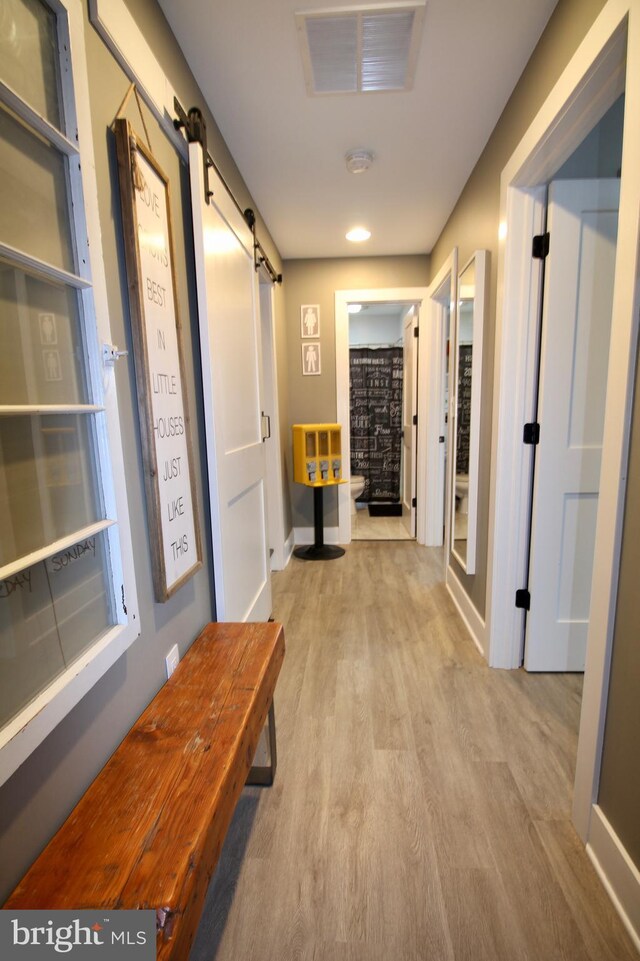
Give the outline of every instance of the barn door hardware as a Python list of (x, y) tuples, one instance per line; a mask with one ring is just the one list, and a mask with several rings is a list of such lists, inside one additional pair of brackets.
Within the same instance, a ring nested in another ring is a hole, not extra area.
[(203, 160), (204, 188), (204, 195), (205, 203), (209, 204), (213, 192), (209, 188), (208, 170), (213, 164), (207, 149), (206, 124), (200, 109), (192, 106), (187, 115), (176, 97), (174, 97), (174, 106), (177, 116), (173, 123), (176, 130), (184, 129), (188, 142), (196, 142), (201, 144)]

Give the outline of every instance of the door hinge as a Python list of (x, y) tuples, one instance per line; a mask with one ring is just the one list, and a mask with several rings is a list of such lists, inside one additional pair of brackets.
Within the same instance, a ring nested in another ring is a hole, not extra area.
[(414, 334), (414, 338), (418, 338), (419, 336), (419, 329), (417, 326), (413, 328)]
[(523, 443), (530, 445), (538, 445), (540, 438), (540, 425), (536, 421), (531, 423), (525, 423), (523, 431)]
[(532, 244), (532, 256), (536, 259), (545, 259), (549, 252), (550, 244), (550, 235), (548, 231), (546, 233), (534, 236)]
[(413, 417), (412, 422), (414, 426), (417, 426), (418, 422), (418, 418), (417, 414), (414, 414)]
[(516, 591), (515, 602), (516, 608), (528, 611), (530, 610), (530, 593), (528, 589), (519, 589)]
[(417, 499), (418, 498), (414, 497), (412, 499), (412, 507), (415, 508), (417, 507)]

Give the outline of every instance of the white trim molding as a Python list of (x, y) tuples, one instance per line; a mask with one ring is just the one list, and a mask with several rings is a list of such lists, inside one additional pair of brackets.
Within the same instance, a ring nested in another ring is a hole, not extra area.
[(629, 856), (613, 828), (601, 809), (598, 805), (593, 805), (590, 831), (586, 850), (613, 904), (632, 940), (636, 948), (640, 953), (640, 872)]
[(284, 561), (283, 570), (287, 566), (292, 556), (296, 541), (295, 538), (295, 530), (293, 527), (289, 533), (285, 542), (284, 549)]
[[(418, 477), (423, 478), (425, 509), (420, 515), (421, 524), (417, 528), (417, 541), (428, 546), (442, 546), (444, 540), (445, 554), (448, 558), (450, 521), (448, 514), (448, 496), (451, 457), (445, 460), (443, 446), (439, 441), (442, 429), (445, 383), (444, 355), (445, 344), (443, 295), (447, 297), (450, 315), (450, 329), (455, 329), (457, 311), (456, 296), (458, 265), (458, 251), (457, 246), (447, 258), (428, 288), (428, 310), (425, 309), (419, 347), (418, 421), (424, 423), (425, 443), (418, 445), (417, 460)], [(452, 423), (448, 418), (447, 450), (451, 451)]]
[(487, 655), (486, 648), (486, 625), (462, 585), (453, 568), (449, 566), (446, 571), (446, 586), (452, 599), (480, 654), (486, 659)]

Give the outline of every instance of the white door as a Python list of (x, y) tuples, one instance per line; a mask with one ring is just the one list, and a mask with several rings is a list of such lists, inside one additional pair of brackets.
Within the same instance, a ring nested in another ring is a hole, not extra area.
[(265, 464), (262, 424), (259, 292), (254, 263), (252, 233), (213, 169), (209, 171), (209, 187), (214, 193), (207, 205), (204, 200), (202, 149), (198, 143), (190, 144), (189, 155), (206, 433), (217, 618), (222, 621), (265, 621), (271, 614), (271, 592), (267, 530)]
[(416, 510), (414, 503), (416, 492), (416, 450), (417, 426), (414, 422), (414, 417), (417, 407), (417, 340), (414, 332), (418, 329), (416, 307), (411, 307), (405, 314), (403, 321), (403, 363), (402, 470), (402, 516), (403, 524), (412, 538), (416, 534)]
[(617, 180), (557, 181), (550, 185), (547, 228), (550, 234), (550, 249), (545, 265), (544, 305), (542, 323), (538, 419), (541, 437), (535, 455), (529, 586), (531, 607), (526, 619), (525, 668), (534, 671), (582, 671), (585, 663), (601, 459), (615, 263), (619, 185)]

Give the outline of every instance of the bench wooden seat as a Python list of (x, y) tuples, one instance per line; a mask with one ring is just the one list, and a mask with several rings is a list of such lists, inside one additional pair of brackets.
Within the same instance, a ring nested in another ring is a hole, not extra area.
[(185, 655), (170, 679), (156, 695), (62, 826), (7, 901), (6, 908), (80, 909), (85, 908), (138, 909), (151, 908), (157, 911), (157, 961), (186, 961), (195, 934), (207, 888), (219, 857), (228, 825), (252, 764), (258, 741), (272, 704), (275, 685), (284, 656), (284, 634), (281, 624), (209, 624)]

